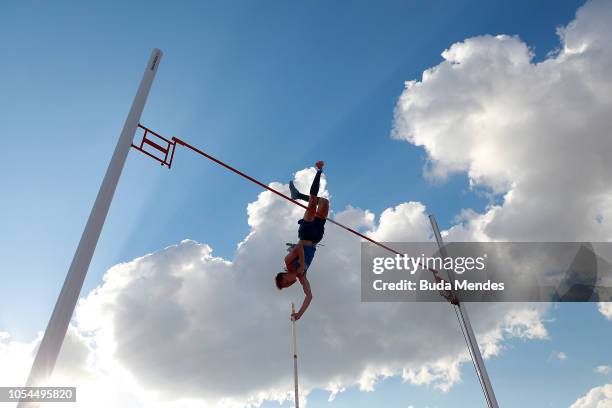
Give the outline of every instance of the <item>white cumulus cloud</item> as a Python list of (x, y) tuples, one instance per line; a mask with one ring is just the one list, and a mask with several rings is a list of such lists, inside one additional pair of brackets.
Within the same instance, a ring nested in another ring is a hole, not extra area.
[[(256, 406), (265, 400), (283, 400), (292, 398), (289, 309), (290, 301), (300, 302), (303, 294), (298, 286), (278, 292), (273, 283), (273, 276), (282, 268), (285, 251), (284, 242), (295, 240), (297, 223), (303, 211), (266, 191), (248, 206), (248, 220), (251, 231), (238, 247), (232, 260), (216, 257), (211, 246), (189, 240), (113, 267), (105, 274), (103, 282), (78, 303), (74, 325), (74, 340), (65, 344), (67, 359), (57, 366), (62, 378), (72, 378), (83, 391), (80, 400), (93, 406), (187, 406), (195, 401), (223, 407)], [(466, 348), (454, 315), (447, 304), (405, 303), (360, 303), (360, 241), (345, 231), (328, 225), (324, 245), (320, 248), (309, 273), (314, 296), (313, 304), (298, 325), (301, 387), (305, 404), (310, 389), (328, 389), (331, 399), (351, 385), (370, 392), (380, 380), (397, 374), (411, 384), (430, 384), (444, 392), (460, 380), (460, 365), (468, 360)], [(543, 338), (547, 335), (541, 321), (546, 307), (508, 304), (489, 304), (470, 308), (472, 320), (486, 356), (498, 354), (504, 339), (512, 337)], [(352, 207), (335, 214), (338, 219), (381, 239), (425, 239), (427, 218), (424, 205), (404, 202), (381, 213), (377, 220), (373, 213)], [(313, 178), (313, 170), (307, 169), (296, 174), (298, 185)], [(113, 391), (102, 392), (101, 384), (108, 384)], [(273, 183), (274, 187), (287, 191), (287, 185)]]
[(607, 384), (602, 386), (596, 387), (592, 389), (584, 396), (580, 398), (569, 407), (572, 408), (612, 408), (612, 384)]
[[(278, 293), (271, 278), (281, 269), (285, 242), (295, 240), (297, 222), (303, 211), (264, 191), (248, 208), (248, 220), (252, 230), (242, 243), (231, 261), (215, 257), (209, 246), (191, 240), (113, 268), (105, 275), (105, 282), (80, 303), (77, 316), (83, 328), (105, 336), (113, 332), (110, 342), (113, 357), (147, 389), (154, 389), (167, 398), (178, 393), (220, 404), (258, 403), (265, 399), (284, 399), (291, 389), (291, 371), (287, 369), (289, 346), (289, 303), (301, 300), (302, 292), (296, 287)], [(299, 325), (300, 371), (302, 389), (305, 393), (314, 388), (328, 389), (332, 395), (350, 385), (357, 385), (363, 390), (372, 390), (379, 379), (402, 373), (406, 380), (416, 384), (434, 384), (445, 391), (459, 380), (459, 363), (468, 360), (455, 318), (446, 304), (364, 304), (360, 302), (359, 240), (342, 230), (328, 226), (325, 240), (309, 273), (314, 295), (313, 304)], [(384, 212), (375, 224), (372, 213), (351, 207), (337, 214), (338, 218), (356, 228), (370, 229), (369, 233), (380, 239), (424, 239), (427, 219), (424, 206), (406, 202)], [(479, 333), (499, 333), (490, 337), (492, 347), (522, 327), (537, 326), (543, 309), (528, 308), (533, 311), (517, 321), (487, 318)], [(513, 315), (524, 312), (525, 306), (492, 306), (474, 309), (473, 321), (491, 313)], [(311, 180), (312, 170), (297, 173), (296, 180)], [(287, 190), (287, 185), (273, 184), (277, 188)], [(432, 337), (438, 339), (435, 347), (430, 346)]]
[[(609, 240), (612, 236), (612, 184), (608, 182), (612, 167), (608, 154), (612, 147), (610, 132), (612, 128), (612, 34), (612, 3), (605, 1), (593, 1), (580, 8), (574, 22), (559, 30), (561, 45), (558, 53), (536, 63), (528, 45), (515, 36), (503, 35), (474, 37), (454, 44), (442, 53), (443, 62), (425, 71), (420, 81), (408, 81), (396, 107), (393, 137), (424, 147), (429, 159), (426, 170), (431, 177), (443, 178), (452, 173), (466, 173), (473, 187), (495, 194), (501, 202), (490, 206), (484, 214), (467, 211), (462, 215), (463, 223), (473, 237), (501, 240)], [(458, 226), (453, 232), (461, 234)]]
[[(443, 61), (424, 72), (420, 81), (408, 81), (395, 110), (394, 137), (424, 148), (429, 159), (425, 169), (429, 177), (443, 179), (453, 173), (466, 173), (473, 189), (489, 193), (493, 199), (482, 214), (466, 208), (459, 216), (457, 224), (449, 232), (449, 238), (458, 240), (559, 241), (609, 241), (612, 237), (612, 185), (609, 181), (612, 165), (608, 155), (612, 147), (612, 28), (612, 2), (596, 0), (587, 3), (577, 11), (576, 19), (558, 31), (561, 43), (559, 51), (536, 63), (530, 47), (516, 36), (503, 35), (474, 37), (454, 44), (442, 53)], [(608, 319), (612, 314), (610, 304), (600, 303), (599, 309)]]
[(598, 309), (607, 319), (612, 320), (612, 303), (610, 302), (601, 302), (599, 303), (598, 304)]

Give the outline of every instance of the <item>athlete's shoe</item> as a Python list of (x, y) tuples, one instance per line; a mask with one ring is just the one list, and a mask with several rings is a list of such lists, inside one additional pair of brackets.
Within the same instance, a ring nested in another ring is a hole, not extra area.
[(294, 200), (300, 199), (300, 196), (301, 194), (294, 185), (293, 181), (289, 181), (289, 187), (291, 195), (291, 198)]
[(324, 162), (322, 161), (317, 161), (315, 165), (315, 166), (318, 170), (322, 170), (324, 166)]

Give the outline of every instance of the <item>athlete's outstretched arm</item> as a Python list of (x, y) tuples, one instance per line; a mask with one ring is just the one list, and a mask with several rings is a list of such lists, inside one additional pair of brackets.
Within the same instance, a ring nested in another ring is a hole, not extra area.
[(301, 307), (300, 307), (299, 311), (291, 315), (295, 320), (299, 320), (309, 306), (313, 298), (311, 290), (308, 279), (304, 276), (301, 283), (305, 294), (305, 297)]

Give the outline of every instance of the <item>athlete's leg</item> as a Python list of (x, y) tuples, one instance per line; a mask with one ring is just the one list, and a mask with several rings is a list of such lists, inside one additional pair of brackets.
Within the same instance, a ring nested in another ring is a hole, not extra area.
[(318, 169), (311, 185), (310, 192), (310, 196), (308, 202), (308, 208), (305, 213), (303, 219), (308, 222), (312, 221), (314, 219), (317, 209), (318, 197), (317, 197), (320, 185), (320, 178), (322, 173), (322, 169)]
[[(313, 181), (310, 191), (310, 195), (317, 196), (319, 188), (320, 180), (320, 176), (322, 172), (322, 169), (324, 165), (323, 161), (318, 161), (315, 165), (317, 172)], [(294, 185), (293, 181), (289, 181), (289, 186), (291, 198), (295, 200), (302, 200), (308, 202), (309, 200), (309, 195), (304, 194), (299, 191)]]
[(292, 199), (297, 200), (297, 199), (302, 200), (308, 202), (309, 200), (309, 196), (300, 192), (295, 186), (292, 180), (289, 183), (289, 187)]
[(316, 215), (317, 217), (326, 219), (328, 215), (329, 211), (329, 200), (325, 198), (321, 197), (318, 200), (318, 205), (316, 211)]
[(317, 197), (318, 195), (320, 184), (320, 178), (322, 173), (322, 169), (318, 169), (311, 185), (310, 190), (310, 197)]
[(317, 207), (318, 197), (314, 196), (310, 196), (307, 209), (305, 212), (303, 217), (304, 221), (309, 222), (313, 221), (315, 217), (317, 211)]

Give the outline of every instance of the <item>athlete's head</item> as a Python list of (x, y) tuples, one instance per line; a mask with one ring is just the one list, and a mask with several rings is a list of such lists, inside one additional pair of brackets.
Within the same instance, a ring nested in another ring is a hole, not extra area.
[(295, 273), (289, 272), (280, 272), (276, 275), (275, 280), (276, 287), (280, 290), (281, 290), (290, 286), (295, 283), (297, 279)]

